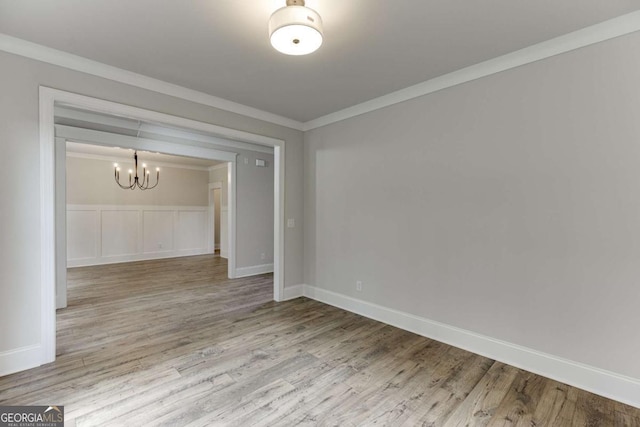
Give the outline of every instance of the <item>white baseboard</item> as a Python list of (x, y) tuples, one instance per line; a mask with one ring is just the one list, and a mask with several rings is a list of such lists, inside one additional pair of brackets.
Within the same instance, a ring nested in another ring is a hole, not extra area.
[(302, 285), (304, 296), (429, 338), (547, 377), (576, 387), (635, 407), (640, 408), (640, 380), (520, 346), (445, 324), (364, 301), (309, 285)]
[(182, 257), (187, 256), (202, 255), (211, 253), (205, 248), (197, 249), (159, 252), (136, 254), (128, 255), (106, 256), (95, 258), (71, 259), (67, 261), (67, 268), (102, 265), (121, 263), (151, 260)]
[(273, 272), (274, 268), (273, 263), (267, 264), (245, 267), (236, 268), (236, 273), (235, 277), (238, 278), (251, 276), (261, 274)]
[(301, 284), (299, 285), (289, 286), (285, 286), (284, 291), (284, 296), (283, 301), (289, 300), (304, 296), (304, 286), (306, 286)]
[(43, 352), (40, 344), (27, 346), (4, 352), (0, 352), (0, 377), (40, 366), (42, 364)]

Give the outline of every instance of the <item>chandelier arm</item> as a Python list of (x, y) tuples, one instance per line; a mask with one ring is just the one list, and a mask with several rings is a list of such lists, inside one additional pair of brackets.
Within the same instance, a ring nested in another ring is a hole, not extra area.
[(123, 189), (131, 189), (131, 187), (130, 186), (122, 185), (117, 178), (115, 180), (118, 185)]
[(145, 188), (147, 189), (151, 189), (155, 188), (158, 185), (159, 181), (159, 177), (154, 185), (150, 187)]
[(134, 151), (134, 160), (135, 176), (132, 168), (129, 171), (129, 186), (120, 183), (119, 178), (120, 178), (117, 164), (115, 164), (116, 167), (114, 171), (114, 179), (120, 188), (134, 190), (137, 188), (141, 190), (153, 189), (158, 185), (160, 172), (159, 169), (156, 169), (156, 181), (155, 185), (151, 186), (150, 171), (147, 171), (146, 165), (143, 162), (143, 175), (141, 179), (138, 174), (138, 160), (137, 151)]

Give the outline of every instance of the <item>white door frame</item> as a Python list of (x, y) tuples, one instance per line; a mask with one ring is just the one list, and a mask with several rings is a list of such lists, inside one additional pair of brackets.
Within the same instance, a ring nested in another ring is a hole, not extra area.
[[(212, 194), (213, 190), (218, 189), (222, 191), (223, 182), (214, 182), (209, 184), (208, 188), (209, 208), (209, 226), (208, 249), (210, 253), (215, 253), (215, 227), (214, 223), (215, 219), (215, 200)], [(222, 194), (220, 194), (220, 205), (222, 205)]]
[[(42, 357), (41, 364), (54, 362), (56, 352), (56, 203), (54, 105), (64, 105), (91, 111), (122, 116), (129, 118), (202, 131), (224, 138), (273, 147), (274, 153), (274, 300), (281, 301), (284, 297), (284, 196), (285, 142), (278, 139), (166, 114), (51, 88), (40, 86), (39, 91), (40, 165), (40, 200), (41, 230), (40, 234), (41, 252), (41, 341)], [(235, 210), (231, 211), (232, 203), (235, 203), (235, 188), (229, 195), (229, 216), (234, 218), (233, 225), (229, 230), (230, 243), (234, 241), (235, 233)], [(228, 176), (230, 180), (229, 185), (235, 187), (236, 163), (231, 161)], [(235, 246), (229, 246), (229, 252), (234, 254), (234, 263), (229, 265), (229, 270), (235, 277)]]

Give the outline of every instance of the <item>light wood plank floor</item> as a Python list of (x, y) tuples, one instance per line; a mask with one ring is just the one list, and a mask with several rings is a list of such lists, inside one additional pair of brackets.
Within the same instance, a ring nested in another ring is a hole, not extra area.
[(545, 378), (305, 298), (282, 303), (272, 303), (272, 275), (265, 275), (233, 280), (226, 279), (226, 260), (208, 256), (69, 269), (69, 307), (58, 312), (58, 361), (30, 371), (0, 378), (0, 405), (65, 404), (67, 425), (177, 426), (386, 425), (612, 426), (640, 426), (640, 411)]

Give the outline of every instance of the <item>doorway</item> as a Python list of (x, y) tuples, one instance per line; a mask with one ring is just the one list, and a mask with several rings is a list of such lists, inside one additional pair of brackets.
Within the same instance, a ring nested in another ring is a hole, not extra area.
[[(56, 275), (56, 265), (61, 265), (62, 260), (66, 261), (66, 254), (59, 249), (60, 236), (65, 236), (66, 226), (56, 213), (56, 195), (60, 194), (60, 184), (56, 178), (55, 172), (60, 169), (60, 156), (56, 156), (56, 136), (54, 130), (54, 105), (62, 105), (88, 111), (119, 116), (207, 133), (232, 141), (240, 141), (273, 147), (274, 153), (274, 263), (273, 296), (275, 301), (283, 300), (284, 282), (283, 277), (284, 255), (284, 141), (174, 116), (48, 88), (40, 87), (41, 201), (42, 228), (41, 233), (41, 258), (42, 272), (41, 289), (42, 337), (41, 341), (42, 357), (41, 364), (54, 361), (56, 348), (56, 319), (55, 314), (56, 300), (55, 295), (56, 283), (59, 279)], [(167, 154), (182, 155), (205, 158), (221, 159), (219, 152), (209, 148), (174, 142), (153, 143), (135, 138), (137, 141), (129, 141), (129, 148), (157, 151), (159, 146)], [(235, 201), (236, 169), (235, 156), (228, 158), (221, 157), (228, 162), (229, 208), (229, 249), (229, 277), (235, 277)], [(113, 145), (103, 141), (102, 145)]]

